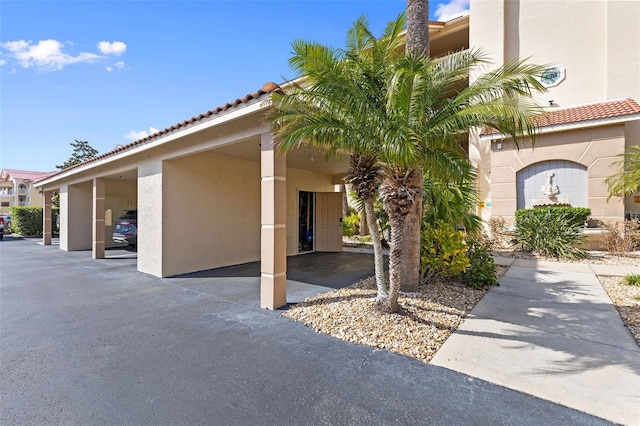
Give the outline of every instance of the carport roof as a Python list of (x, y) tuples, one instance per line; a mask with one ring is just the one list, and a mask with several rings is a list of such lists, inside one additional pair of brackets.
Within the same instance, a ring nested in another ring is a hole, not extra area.
[(144, 144), (182, 128), (205, 120), (211, 117), (259, 98), (264, 95), (274, 93), (282, 93), (282, 90), (278, 84), (271, 82), (266, 82), (261, 89), (230, 102), (195, 116), (147, 136), (125, 145), (119, 145), (113, 150), (98, 156), (90, 160), (76, 164), (57, 173), (62, 173), (87, 164), (98, 161), (105, 158), (110, 157)]

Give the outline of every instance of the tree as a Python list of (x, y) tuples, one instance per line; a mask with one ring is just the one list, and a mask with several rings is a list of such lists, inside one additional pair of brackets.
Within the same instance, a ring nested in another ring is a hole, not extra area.
[(606, 179), (605, 182), (608, 186), (609, 191), (609, 195), (608, 199), (616, 195), (621, 195), (628, 196), (635, 192), (640, 191), (640, 145), (635, 145), (627, 148), (626, 152), (620, 155), (621, 159), (613, 164), (621, 169), (620, 171)]
[[(406, 219), (404, 223), (405, 228), (403, 232), (403, 257), (400, 264), (400, 270), (401, 289), (405, 291), (416, 291), (419, 280), (421, 234), (423, 207), (423, 195), (418, 188), (414, 188), (413, 199)], [(429, 0), (407, 0), (406, 54), (426, 58), (430, 57), (429, 18)], [(425, 171), (418, 167), (413, 172), (416, 176), (416, 185), (422, 186), (421, 182)]]
[[(397, 300), (400, 288), (404, 230), (407, 215), (416, 202), (422, 202), (424, 168), (435, 175), (445, 175), (463, 179), (468, 161), (462, 146), (471, 127), (489, 125), (512, 137), (535, 133), (529, 117), (536, 107), (530, 100), (533, 91), (545, 89), (536, 78), (545, 68), (516, 61), (480, 76), (469, 86), (468, 77), (470, 69), (488, 62), (483, 53), (477, 50), (455, 53), (441, 59), (433, 60), (421, 55), (398, 53), (397, 35), (400, 20), (388, 24), (384, 37), (376, 41), (362, 19), (351, 29), (346, 51), (339, 51), (314, 43), (294, 42), (294, 55), (290, 62), (305, 78), (305, 83), (296, 85), (290, 94), (273, 96), (273, 107), (267, 117), (272, 126), (279, 149), (286, 151), (307, 142), (326, 151), (328, 156), (341, 152), (351, 154), (351, 166), (346, 180), (368, 206), (367, 217), (372, 232), (377, 232), (377, 226), (372, 221), (372, 199), (381, 177), (380, 192), (391, 227), (390, 277), (388, 294), (382, 283), (376, 261), (376, 277), (378, 284), (378, 305), (382, 311), (394, 312), (398, 310)], [(372, 235), (374, 242), (379, 243), (380, 235)]]
[(511, 137), (517, 142), (521, 135), (534, 135), (536, 131), (530, 117), (540, 110), (531, 99), (534, 92), (545, 90), (537, 79), (545, 67), (527, 64), (523, 61), (512, 61), (494, 70), (481, 75), (471, 83), (467, 83), (469, 71), (489, 62), (479, 49), (451, 54), (441, 59), (434, 59), (410, 53), (398, 61), (387, 83), (385, 101), (386, 108), (385, 119), (376, 118), (381, 124), (384, 142), (378, 156), (384, 166), (385, 176), (379, 190), (391, 225), (390, 273), (389, 294), (382, 308), (390, 313), (398, 310), (397, 298), (401, 287), (404, 233), (406, 220), (414, 205), (421, 200), (423, 192), (423, 170), (427, 169), (432, 176), (447, 176), (463, 180), (468, 162), (462, 146), (471, 128), (490, 126)]
[(312, 42), (297, 41), (293, 42), (294, 54), (289, 63), (303, 79), (302, 84), (297, 84), (285, 95), (273, 94), (273, 108), (267, 116), (275, 136), (278, 149), (286, 151), (306, 143), (325, 149), (328, 156), (338, 153), (348, 153), (350, 157), (350, 167), (345, 180), (362, 201), (374, 248), (374, 263), (379, 303), (387, 298), (388, 285), (384, 275), (382, 246), (374, 209), (374, 199), (381, 177), (381, 169), (378, 163), (377, 152), (382, 142), (378, 124), (369, 118), (384, 115), (384, 98), (385, 84), (392, 70), (392, 65), (402, 54), (402, 43), (401, 34), (406, 21), (403, 13), (385, 27), (382, 37), (378, 38), (373, 35), (365, 18), (358, 18), (348, 33), (346, 50), (337, 50)]
[(75, 165), (93, 159), (100, 153), (95, 149), (86, 141), (80, 141), (76, 139), (75, 142), (69, 144), (73, 147), (73, 152), (70, 158), (62, 164), (54, 166), (58, 169), (63, 170)]

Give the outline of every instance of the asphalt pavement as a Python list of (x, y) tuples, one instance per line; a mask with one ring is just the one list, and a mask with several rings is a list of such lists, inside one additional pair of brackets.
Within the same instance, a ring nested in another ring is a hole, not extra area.
[[(7, 238), (0, 245), (0, 422), (3, 426), (55, 424), (156, 425), (297, 425), (316, 424), (349, 425), (394, 424), (398, 425), (547, 424), (610, 424), (605, 420), (458, 372), (366, 346), (355, 345), (320, 334), (275, 312), (259, 309), (259, 280), (254, 277), (188, 277), (161, 279), (136, 272), (134, 256), (113, 256), (100, 260), (91, 259), (91, 252), (63, 252), (56, 246), (41, 246), (38, 240)], [(329, 289), (301, 282), (289, 282), (290, 301)]]

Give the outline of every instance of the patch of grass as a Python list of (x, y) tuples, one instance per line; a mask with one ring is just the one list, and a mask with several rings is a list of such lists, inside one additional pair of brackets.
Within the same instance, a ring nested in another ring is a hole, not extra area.
[(623, 279), (624, 284), (632, 286), (640, 287), (640, 274), (632, 274), (630, 275), (626, 275)]

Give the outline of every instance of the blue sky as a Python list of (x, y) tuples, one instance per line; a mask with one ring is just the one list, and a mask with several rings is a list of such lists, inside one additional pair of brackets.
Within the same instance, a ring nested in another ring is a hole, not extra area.
[[(73, 140), (86, 140), (102, 154), (121, 144), (126, 144), (156, 129), (161, 129), (257, 90), (267, 81), (282, 82), (295, 76), (288, 66), (292, 40), (300, 38), (342, 48), (347, 29), (358, 16), (365, 14), (377, 34), (406, 7), (406, 0), (294, 1), (146, 1), (59, 1), (1, 0), (0, 5), (0, 168), (48, 171), (70, 158)], [(447, 21), (468, 11), (469, 0), (430, 0), (430, 19)]]

